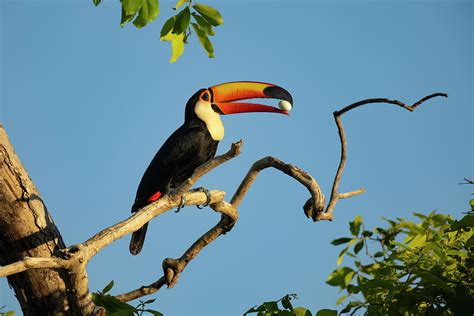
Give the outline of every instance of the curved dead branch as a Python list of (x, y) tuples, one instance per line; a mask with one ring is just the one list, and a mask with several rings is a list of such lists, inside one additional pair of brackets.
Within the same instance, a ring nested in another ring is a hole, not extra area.
[[(280, 171), (295, 179), (307, 188), (311, 196), (312, 209), (316, 210), (316, 213), (320, 213), (324, 210), (325, 204), (325, 197), (315, 179), (308, 173), (293, 165), (284, 162), (274, 157), (269, 156), (259, 160), (253, 164), (241, 183), (231, 200), (231, 204), (236, 208), (238, 208), (241, 202), (260, 172), (265, 169), (271, 167)], [(306, 213), (309, 218), (313, 214)]]
[[(122, 301), (130, 301), (156, 292), (166, 284), (170, 289), (176, 284), (181, 273), (185, 268), (199, 253), (202, 249), (220, 236), (231, 230), (238, 218), (237, 210), (244, 197), (260, 172), (267, 168), (272, 167), (295, 179), (307, 188), (311, 196), (303, 206), (306, 216), (316, 220), (332, 220), (334, 208), (338, 200), (355, 196), (365, 192), (364, 188), (345, 193), (339, 193), (338, 190), (347, 157), (346, 150), (346, 138), (341, 118), (344, 113), (363, 105), (374, 103), (386, 103), (395, 105), (411, 111), (429, 99), (440, 96), (447, 97), (445, 93), (436, 93), (425, 97), (410, 106), (400, 101), (381, 98), (361, 100), (333, 113), (338, 130), (341, 146), (341, 157), (332, 187), (330, 200), (326, 206), (324, 195), (315, 179), (308, 173), (295, 166), (270, 156), (259, 160), (253, 164), (236, 191), (229, 204), (224, 201), (225, 192), (218, 190), (210, 190), (211, 200), (210, 207), (215, 211), (221, 214), (221, 219), (217, 224), (195, 241), (179, 259), (166, 258), (163, 262), (163, 276), (151, 284), (115, 297)], [(203, 192), (189, 191), (199, 178), (221, 164), (239, 155), (243, 141), (232, 144), (228, 152), (213, 159), (195, 170), (192, 176), (185, 181), (182, 185), (153, 203), (145, 207), (125, 220), (103, 230), (82, 243), (68, 248), (50, 258), (27, 258), (0, 268), (0, 277), (22, 272), (28, 269), (47, 268), (64, 268), (76, 275), (74, 287), (83, 293), (84, 305), (91, 305), (91, 299), (88, 289), (86, 266), (90, 259), (105, 247), (115, 241), (135, 231), (152, 219), (180, 205), (182, 195), (186, 196), (186, 205), (201, 205), (206, 203), (207, 197)]]
[[(347, 157), (346, 152), (346, 139), (341, 117), (345, 113), (351, 110), (364, 105), (376, 103), (385, 103), (395, 105), (403, 108), (411, 112), (415, 110), (421, 104), (430, 99), (441, 96), (446, 98), (449, 96), (445, 93), (434, 93), (424, 97), (413, 104), (414, 105), (409, 106), (398, 100), (392, 100), (384, 98), (374, 98), (362, 100), (345, 107), (340, 110), (333, 113), (336, 124), (338, 128), (338, 132), (340, 137), (341, 151), (341, 156), (339, 165), (333, 183), (330, 200), (325, 212), (326, 216), (330, 219), (332, 219), (335, 206), (338, 200), (342, 197), (338, 192), (338, 188)], [(361, 189), (351, 192), (342, 195), (344, 197), (353, 196), (365, 192), (365, 189), (361, 188)]]

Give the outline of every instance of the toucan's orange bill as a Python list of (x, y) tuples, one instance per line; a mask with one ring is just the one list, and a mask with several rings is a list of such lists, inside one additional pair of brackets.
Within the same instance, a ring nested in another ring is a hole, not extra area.
[(223, 114), (229, 114), (249, 112), (270, 112), (284, 114), (288, 114), (288, 112), (271, 106), (254, 103), (236, 102), (235, 101), (258, 98), (270, 98), (282, 100), (293, 103), (290, 93), (281, 87), (269, 83), (246, 81), (240, 81), (236, 82), (232, 82), (216, 85), (209, 88), (212, 95), (211, 101), (218, 107)]

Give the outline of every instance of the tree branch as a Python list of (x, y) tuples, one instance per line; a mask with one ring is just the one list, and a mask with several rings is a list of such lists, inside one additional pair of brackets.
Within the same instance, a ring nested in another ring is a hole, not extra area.
[[(401, 101), (381, 98), (363, 100), (352, 104), (334, 112), (334, 117), (338, 130), (341, 146), (341, 156), (338, 168), (333, 182), (330, 200), (326, 207), (325, 197), (315, 179), (308, 173), (295, 166), (269, 156), (255, 162), (244, 177), (229, 203), (224, 201), (225, 192), (218, 190), (210, 190), (211, 199), (210, 206), (214, 211), (221, 213), (221, 219), (217, 224), (195, 241), (179, 259), (166, 258), (163, 262), (163, 276), (151, 284), (115, 297), (122, 301), (128, 301), (157, 292), (165, 283), (170, 289), (176, 284), (181, 273), (191, 261), (199, 254), (202, 249), (220, 236), (231, 230), (238, 218), (237, 209), (261, 170), (272, 167), (293, 178), (306, 187), (311, 196), (303, 206), (306, 216), (316, 220), (332, 220), (334, 208), (338, 200), (355, 196), (367, 191), (363, 188), (345, 193), (339, 193), (338, 190), (347, 157), (346, 150), (346, 137), (341, 118), (344, 113), (361, 106), (372, 103), (389, 103), (411, 111), (429, 99), (439, 96), (448, 97), (443, 93), (435, 93), (421, 99), (409, 107)], [(180, 186), (153, 203), (141, 209), (127, 219), (109, 227), (103, 230), (82, 243), (62, 250), (59, 256), (48, 258), (24, 258), (19, 261), (0, 268), (0, 276), (6, 276), (31, 269), (46, 268), (62, 268), (70, 271), (75, 289), (82, 296), (81, 306), (87, 306), (88, 311), (94, 310), (88, 289), (86, 266), (90, 259), (105, 247), (115, 241), (137, 230), (152, 219), (180, 205), (182, 195), (186, 196), (186, 205), (201, 205), (206, 203), (207, 197), (203, 192), (189, 191), (199, 178), (221, 164), (239, 155), (243, 141), (232, 144), (228, 152), (209, 161), (195, 170), (192, 176)]]
[(64, 268), (69, 266), (68, 262), (59, 258), (54, 257), (46, 258), (24, 257), (23, 259), (14, 263), (4, 266), (0, 267), (0, 277), (4, 277), (25, 271), (31, 269), (45, 269)]
[(395, 105), (403, 108), (411, 112), (415, 110), (421, 104), (430, 99), (441, 96), (446, 98), (449, 96), (445, 93), (434, 93), (424, 97), (417, 101), (413, 105), (409, 106), (402, 102), (398, 100), (392, 100), (385, 98), (372, 98), (359, 101), (345, 107), (338, 111), (334, 111), (334, 116), (341, 116), (345, 113), (351, 110), (356, 108), (367, 104), (382, 103)]
[[(270, 167), (272, 167), (288, 175), (296, 180), (306, 187), (312, 196), (311, 202), (314, 208), (317, 212), (321, 212), (324, 210), (325, 202), (325, 197), (315, 179), (308, 173), (291, 164), (288, 164), (276, 158), (270, 156), (259, 160), (253, 164), (239, 186), (231, 200), (231, 204), (236, 208), (238, 208), (245, 195), (248, 191), (258, 175), (260, 171)], [(312, 214), (305, 213), (310, 218)]]
[(447, 93), (434, 93), (424, 97), (410, 106), (398, 100), (392, 100), (384, 98), (374, 98), (362, 100), (345, 107), (340, 110), (333, 113), (335, 121), (337, 126), (340, 139), (341, 149), (341, 156), (339, 165), (333, 183), (330, 200), (325, 212), (327, 219), (333, 219), (333, 212), (338, 199), (359, 194), (364, 193), (366, 189), (362, 188), (349, 194), (343, 194), (342, 197), (338, 192), (338, 188), (345, 165), (346, 157), (347, 159), (346, 150), (346, 139), (341, 117), (344, 113), (361, 106), (374, 103), (385, 103), (395, 105), (403, 108), (411, 112), (415, 110), (420, 105), (426, 101), (439, 96), (448, 97)]
[(464, 178), (464, 180), (465, 182), (458, 183), (461, 185), (470, 184), (472, 184), (470, 185), (474, 184), (474, 181), (467, 178)]

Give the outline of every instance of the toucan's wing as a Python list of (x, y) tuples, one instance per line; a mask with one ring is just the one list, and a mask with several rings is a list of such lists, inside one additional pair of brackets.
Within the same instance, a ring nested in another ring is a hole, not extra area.
[(200, 127), (187, 128), (183, 125), (170, 136), (156, 154), (146, 170), (139, 185), (134, 205), (131, 211), (135, 211), (144, 206), (150, 203), (149, 199), (158, 192), (162, 194), (167, 193), (170, 188), (175, 188), (192, 175), (194, 169), (212, 158), (215, 154), (217, 146), (217, 142), (212, 140), (207, 130)]

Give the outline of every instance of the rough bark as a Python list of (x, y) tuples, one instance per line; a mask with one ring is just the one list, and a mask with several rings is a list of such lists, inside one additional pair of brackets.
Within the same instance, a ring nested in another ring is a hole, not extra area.
[[(56, 250), (66, 247), (63, 240), (37, 190), (17, 156), (2, 125), (0, 125), (0, 265), (5, 265), (19, 261), (26, 257), (51, 257)], [(17, 274), (8, 276), (8, 282), (13, 289), (22, 309), (24, 315), (62, 315), (67, 313), (68, 308), (66, 287), (62, 270), (44, 269), (31, 269)]]

